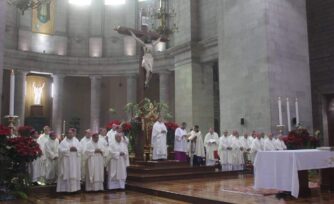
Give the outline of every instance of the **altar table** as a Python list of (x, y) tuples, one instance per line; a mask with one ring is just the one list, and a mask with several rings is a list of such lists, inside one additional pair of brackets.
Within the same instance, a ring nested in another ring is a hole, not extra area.
[[(260, 188), (268, 189), (275, 189), (283, 191), (290, 191), (292, 196), (298, 197), (300, 192), (300, 185), (307, 186), (308, 184), (307, 171), (304, 170), (319, 169), (334, 168), (334, 151), (330, 151), (311, 149), (306, 149), (302, 150), (296, 150), (274, 151), (261, 151), (257, 153), (254, 163), (254, 189), (262, 189)], [(304, 174), (304, 179), (298, 179), (303, 176)]]

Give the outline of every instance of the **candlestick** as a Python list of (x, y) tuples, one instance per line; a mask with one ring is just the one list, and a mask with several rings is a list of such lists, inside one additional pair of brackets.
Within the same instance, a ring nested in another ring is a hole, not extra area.
[(299, 126), (300, 121), (299, 118), (299, 109), (298, 98), (296, 98), (295, 103), (296, 118), (296, 126)]
[(287, 109), (287, 117), (288, 127), (288, 131), (291, 131), (291, 127), (290, 114), (290, 109), (289, 98), (286, 99)]
[(279, 125), (282, 126), (283, 125), (282, 114), (282, 108), (281, 99), (282, 98), (278, 97), (278, 104), (279, 118)]
[(15, 76), (13, 68), (11, 71), (10, 80), (10, 97), (9, 110), (9, 114), (10, 116), (14, 116), (14, 105), (15, 83)]

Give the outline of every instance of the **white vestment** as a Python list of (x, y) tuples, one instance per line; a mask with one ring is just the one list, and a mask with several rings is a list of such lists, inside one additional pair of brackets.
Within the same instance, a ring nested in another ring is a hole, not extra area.
[(44, 134), (41, 134), (37, 140), (37, 144), (38, 143), (40, 148), (42, 152), (42, 156), (36, 159), (40, 161), (36, 161), (34, 164), (38, 166), (34, 167), (34, 169), (36, 169), (34, 178), (38, 177), (37, 178), (37, 180), (35, 179), (32, 179), (37, 181), (42, 181), (45, 179), (46, 173), (46, 163), (45, 148), (45, 144), (49, 139), (49, 135), (47, 135), (43, 133)]
[[(163, 159), (167, 159), (167, 148), (166, 139), (167, 129), (164, 123), (162, 122), (156, 121), (153, 126), (152, 133), (151, 144), (153, 148), (153, 152), (152, 159), (154, 160)], [(165, 131), (165, 133), (162, 133), (162, 131)]]
[(209, 166), (214, 165), (216, 161), (214, 154), (215, 151), (218, 151), (219, 138), (217, 133), (215, 131), (212, 135), (209, 131), (209, 133), (207, 133), (204, 140), (204, 144), (206, 152), (206, 165)]
[(188, 155), (190, 158), (190, 164), (193, 165), (193, 156), (196, 155), (196, 156), (204, 158), (205, 157), (205, 153), (204, 144), (201, 132), (195, 132), (193, 129), (190, 133), (190, 136), (187, 138), (189, 139), (188, 146)]
[(108, 149), (109, 149), (108, 136), (105, 136), (99, 135), (99, 142), (101, 142), (104, 147), (105, 150), (108, 150), (108, 151), (105, 151), (104, 156), (104, 163), (105, 167), (106, 167), (110, 160), (110, 155), (109, 151)]
[(244, 150), (239, 149), (241, 148), (245, 149), (243, 140), (242, 138), (233, 136), (232, 139), (232, 145), (231, 143), (233, 157), (233, 161), (232, 166), (233, 170), (243, 170), (244, 168)]
[[(112, 144), (110, 148), (111, 159), (108, 168), (108, 189), (124, 189), (125, 187), (125, 183), (127, 176), (127, 171), (126, 169), (129, 165), (129, 161), (128, 148), (126, 143), (122, 142), (118, 143), (117, 141), (116, 143)], [(125, 153), (123, 154), (125, 155), (120, 155), (121, 152)]]
[(46, 164), (46, 179), (48, 182), (52, 182), (55, 181), (57, 175), (58, 163), (58, 159), (54, 159), (59, 157), (58, 150), (59, 144), (59, 140), (57, 139), (51, 140), (53, 139), (49, 139), (45, 144), (45, 148)]
[(220, 158), (220, 162), (222, 167), (222, 171), (231, 171), (232, 169), (233, 158), (232, 149), (230, 150), (228, 150), (228, 148), (232, 148), (232, 144), (231, 137), (222, 135), (219, 139), (218, 153)]
[[(81, 168), (81, 150), (80, 143), (77, 138), (74, 137), (71, 139), (66, 138), (60, 143), (59, 148), (59, 154), (58, 173), (57, 188), (57, 192), (74, 192), (80, 190)], [(75, 152), (71, 152), (69, 148), (74, 147), (78, 150)]]
[(277, 139), (274, 139), (275, 146), (277, 150), (286, 150), (287, 148), (283, 140), (279, 139), (275, 138)]
[(253, 141), (251, 147), (251, 155), (250, 153), (251, 157), (250, 158), (252, 163), (254, 163), (255, 158), (256, 154), (258, 151), (262, 151), (263, 149), (262, 150), (261, 140), (257, 138), (253, 139)]
[[(91, 141), (86, 145), (85, 156), (87, 158), (86, 167), (86, 181), (85, 183), (86, 189), (84, 190), (89, 191), (96, 191), (103, 190), (104, 188), (103, 184), (104, 180), (104, 157), (107, 150), (103, 141), (98, 140), (98, 142)], [(95, 149), (99, 149), (103, 152), (101, 153), (95, 153)]]
[(88, 138), (85, 136), (80, 140), (81, 154), (81, 173), (82, 181), (86, 180), (85, 179), (86, 171), (86, 163), (87, 159), (85, 153), (84, 155), (86, 148), (87, 144), (92, 140), (90, 136), (90, 138)]
[[(29, 164), (29, 171), (32, 182), (36, 182), (39, 181), (41, 177), (40, 178), (40, 173), (41, 161), (42, 161), (40, 157), (38, 157)], [(36, 140), (35, 140), (36, 142), (38, 141)]]
[(185, 135), (187, 135), (187, 131), (186, 130), (179, 127), (175, 130), (174, 151), (183, 152), (187, 152), (187, 141), (186, 137), (182, 137)]
[(106, 136), (108, 141), (108, 145), (110, 146), (111, 144), (115, 142), (115, 136), (117, 132), (116, 130), (110, 129), (107, 134)]
[(264, 143), (263, 150), (266, 151), (275, 151), (276, 149), (276, 147), (274, 139), (269, 139), (269, 138), (265, 140)]

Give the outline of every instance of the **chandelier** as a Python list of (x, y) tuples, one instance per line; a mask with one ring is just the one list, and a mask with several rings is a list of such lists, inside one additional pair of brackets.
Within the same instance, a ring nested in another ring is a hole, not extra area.
[(7, 0), (7, 3), (10, 5), (12, 5), (19, 9), (22, 13), (22, 16), (26, 10), (30, 9), (34, 9), (39, 8), (42, 4), (49, 3), (53, 0)]

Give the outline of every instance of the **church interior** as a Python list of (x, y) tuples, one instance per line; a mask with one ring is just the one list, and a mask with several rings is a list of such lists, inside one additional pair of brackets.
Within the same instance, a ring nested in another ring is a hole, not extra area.
[(0, 0), (0, 202), (7, 204), (32, 203), (43, 204), (71, 203), (75, 204), (96, 203), (230, 203), (329, 204), (334, 202), (334, 67), (334, 25), (334, 1), (330, 0), (76, 0)]

